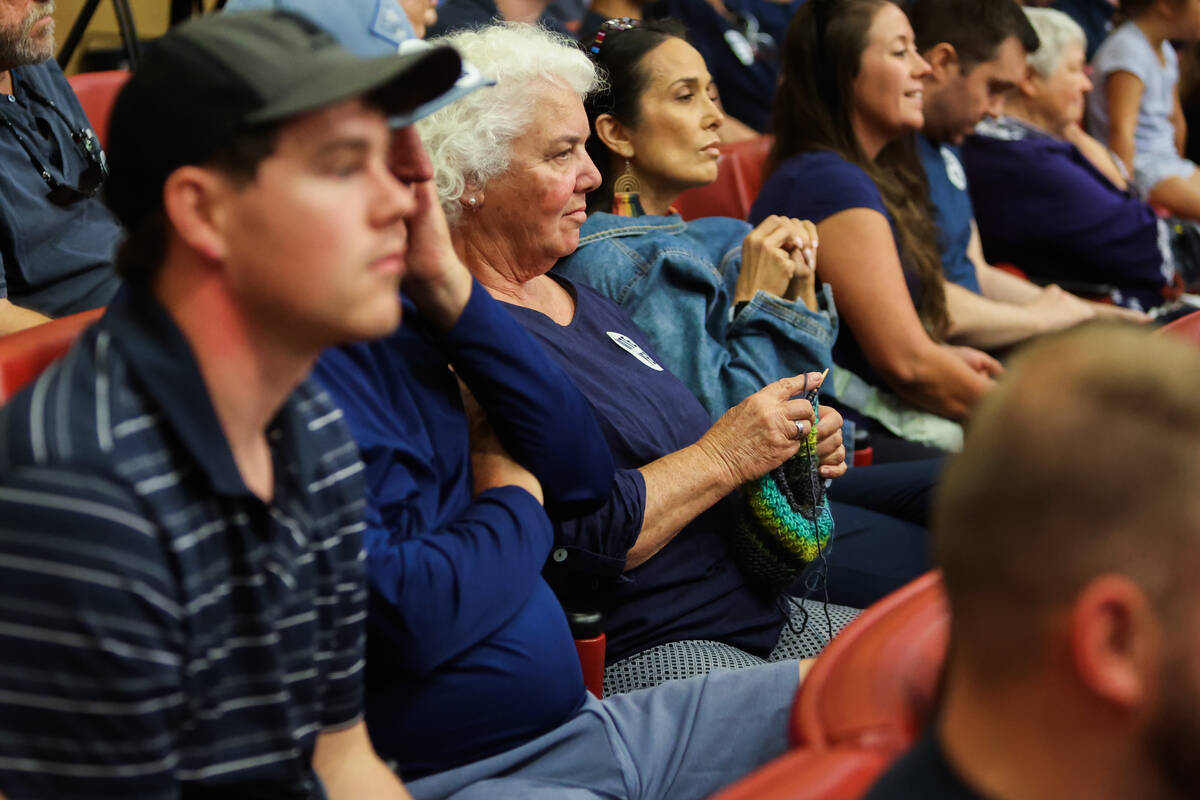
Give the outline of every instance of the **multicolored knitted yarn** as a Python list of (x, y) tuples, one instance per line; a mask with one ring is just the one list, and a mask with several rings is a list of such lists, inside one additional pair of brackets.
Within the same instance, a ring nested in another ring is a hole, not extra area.
[(824, 481), (819, 475), (816, 422), (820, 419), (817, 392), (813, 390), (805, 395), (814, 407), (814, 424), (799, 452), (784, 464), (755, 481), (749, 482), (742, 487), (737, 518), (729, 531), (732, 551), (745, 572), (775, 591), (780, 591), (793, 583), (807, 565), (823, 555), (829, 544), (834, 528), (834, 522), (826, 500)]

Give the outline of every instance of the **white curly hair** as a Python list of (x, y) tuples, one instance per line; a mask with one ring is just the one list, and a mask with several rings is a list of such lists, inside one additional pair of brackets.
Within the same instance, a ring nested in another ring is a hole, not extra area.
[(1024, 8), (1024, 12), (1035, 30), (1039, 40), (1038, 49), (1027, 56), (1027, 62), (1042, 79), (1049, 78), (1059, 67), (1066, 47), (1071, 44), (1078, 44), (1086, 50), (1087, 38), (1081, 26), (1073, 19), (1063, 12), (1049, 8)]
[(481, 73), (497, 82), (495, 86), (478, 90), (450, 104), (417, 123), (417, 128), (431, 159), (439, 200), (452, 227), (460, 221), (462, 209), (459, 202), (468, 182), (481, 187), (508, 168), (513, 141), (528, 129), (541, 90), (552, 85), (571, 89), (582, 98), (595, 89), (599, 82), (595, 66), (572, 40), (534, 25), (521, 23), (500, 23), (485, 27), (461, 31), (429, 41), (433, 45), (450, 44)]

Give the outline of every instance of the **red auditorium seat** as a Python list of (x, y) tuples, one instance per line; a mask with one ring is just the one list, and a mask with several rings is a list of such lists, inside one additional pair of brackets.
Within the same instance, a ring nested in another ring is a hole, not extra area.
[(799, 690), (792, 715), (790, 731), (793, 747), (863, 746), (902, 751), (916, 741), (932, 707), (947, 644), (949, 617), (938, 572), (930, 572), (875, 603), (845, 628), (821, 654)]
[(43, 370), (67, 351), (80, 332), (102, 315), (104, 309), (98, 309), (68, 316), (5, 336), (0, 336), (0, 403), (5, 402), (21, 388), (39, 375)]
[(791, 718), (790, 735), (792, 750), (715, 796), (711, 800), (853, 800), (860, 797), (893, 760), (917, 740), (933, 708), (947, 641), (949, 616), (938, 572), (930, 572), (874, 604), (846, 627), (820, 655), (798, 691)]
[(718, 177), (714, 183), (685, 191), (677, 199), (674, 205), (684, 219), (689, 220), (707, 216), (719, 216), (746, 219), (764, 180), (763, 169), (772, 141), (771, 137), (764, 136), (744, 141), (721, 145), (721, 155), (718, 161)]
[(132, 74), (125, 70), (112, 70), (77, 74), (67, 78), (102, 146), (106, 146), (108, 121), (116, 97), (120, 89)]
[(1166, 335), (1175, 336), (1200, 345), (1200, 311), (1195, 311), (1169, 323), (1161, 328), (1161, 332)]

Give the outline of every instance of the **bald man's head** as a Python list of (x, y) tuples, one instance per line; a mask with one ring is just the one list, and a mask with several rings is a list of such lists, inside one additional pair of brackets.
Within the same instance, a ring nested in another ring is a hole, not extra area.
[(1112, 571), (1132, 577), (1156, 601), (1167, 602), (1174, 582), (1200, 566), (1200, 350), (1145, 330), (1095, 324), (1036, 343), (1012, 362), (1001, 386), (981, 403), (968, 429), (963, 453), (948, 466), (934, 511), (936, 560), (942, 566), (954, 616), (952, 637), (956, 653), (982, 664), (1034, 658), (1029, 631), (1066, 606), (1091, 579)]

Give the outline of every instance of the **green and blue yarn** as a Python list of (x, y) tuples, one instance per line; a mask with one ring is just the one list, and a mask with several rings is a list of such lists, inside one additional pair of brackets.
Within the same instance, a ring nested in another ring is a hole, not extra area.
[(745, 483), (740, 493), (742, 498), (740, 519), (731, 528), (733, 550), (746, 572), (777, 590), (789, 585), (810, 563), (822, 557), (827, 549), (834, 529), (834, 521), (826, 500), (824, 480), (819, 476), (819, 460), (817, 456), (817, 423), (820, 418), (817, 390), (804, 394), (814, 408), (814, 422), (801, 449), (784, 464), (755, 481)]
[(815, 521), (806, 516), (802, 506), (796, 506), (780, 491), (773, 474), (769, 473), (758, 480), (749, 493), (748, 504), (756, 520), (775, 542), (807, 564), (816, 559), (828, 542), (833, 530), (833, 518), (826, 503), (818, 507)]

